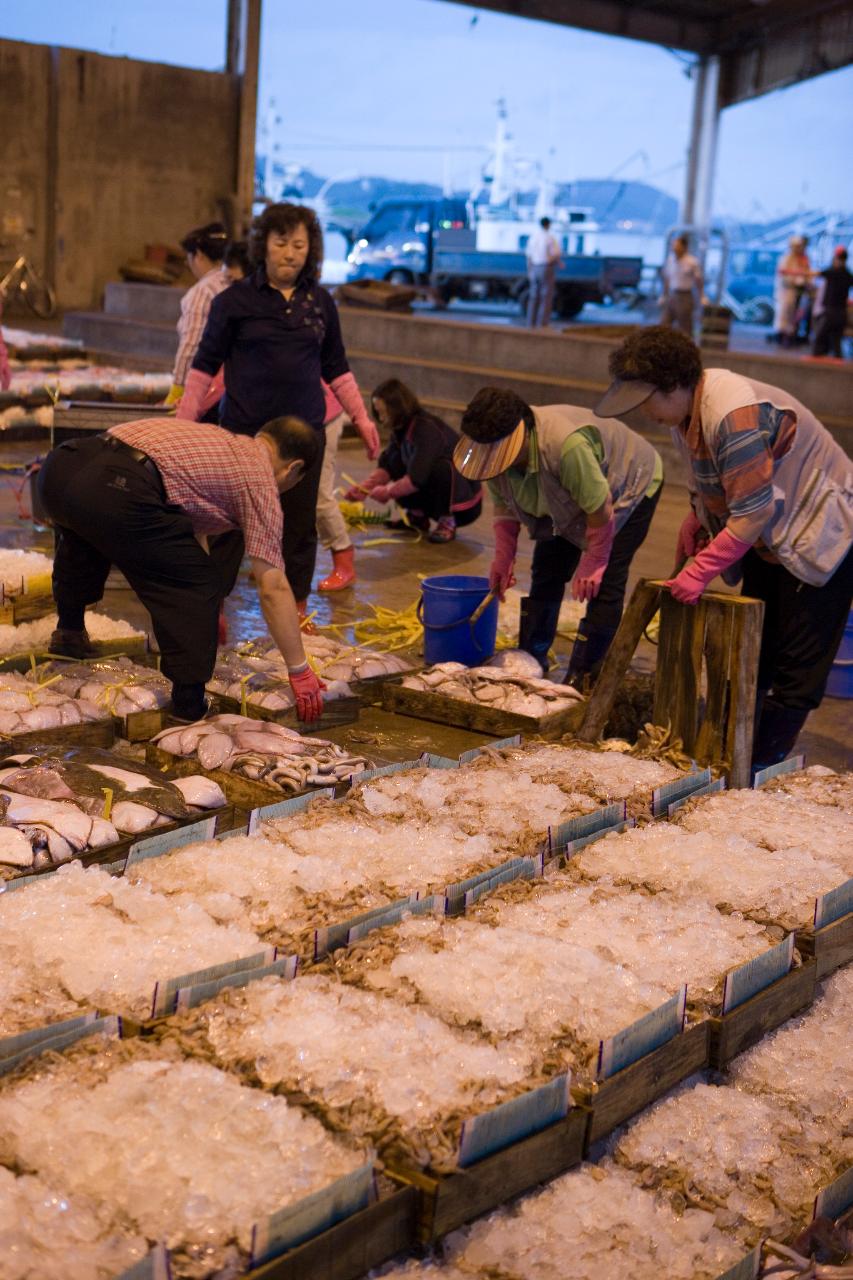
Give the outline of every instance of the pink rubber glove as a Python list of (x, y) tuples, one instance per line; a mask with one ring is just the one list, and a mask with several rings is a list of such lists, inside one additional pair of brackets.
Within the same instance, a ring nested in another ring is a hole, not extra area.
[(489, 587), (497, 596), (500, 601), (504, 600), (506, 591), (515, 583), (513, 569), (520, 530), (520, 522), (510, 518), (501, 518), (494, 521), (495, 552), (489, 571)]
[(709, 539), (708, 533), (695, 514), (691, 511), (682, 522), (678, 536), (676, 550), (676, 564), (683, 565), (687, 559), (696, 557), (701, 550), (708, 545)]
[(391, 480), (389, 474), (384, 468), (377, 468), (360, 484), (354, 484), (345, 492), (344, 497), (352, 501), (360, 501), (370, 494), (377, 485), (386, 484)]
[(9, 363), (7, 349), (0, 334), (0, 390), (5, 391), (9, 389), (11, 384), (11, 371)]
[(329, 384), (341, 406), (345, 410), (363, 441), (369, 459), (373, 460), (378, 457), (380, 450), (380, 440), (377, 427), (367, 414), (362, 397), (353, 374), (349, 371), (335, 379)]
[(407, 475), (393, 482), (374, 486), (369, 496), (378, 502), (384, 502), (410, 496), (418, 491), (416, 487)]
[(719, 574), (741, 559), (753, 545), (737, 538), (725, 527), (696, 558), (674, 578), (666, 581), (663, 585), (669, 588), (673, 597), (682, 603), (695, 604), (708, 584)]
[(297, 712), (299, 719), (309, 723), (318, 720), (322, 713), (322, 693), (327, 687), (306, 662), (304, 668), (293, 669), (289, 674), (289, 682), (295, 696)]
[(572, 583), (571, 593), (574, 599), (580, 601), (589, 601), (597, 596), (609, 559), (616, 531), (615, 516), (611, 516), (608, 522), (600, 526), (586, 525), (586, 548), (580, 558)]
[(204, 411), (204, 405), (213, 380), (211, 376), (193, 368), (188, 372), (183, 395), (176, 411), (176, 417), (183, 420), (194, 421), (199, 421)]

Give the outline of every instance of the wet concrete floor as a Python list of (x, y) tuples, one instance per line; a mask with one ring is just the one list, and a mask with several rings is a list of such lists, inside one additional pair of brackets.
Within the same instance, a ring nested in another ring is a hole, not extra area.
[[(317, 623), (348, 624), (371, 615), (371, 604), (401, 611), (418, 599), (420, 578), (433, 574), (452, 573), (486, 575), (492, 556), (491, 516), (487, 500), (485, 513), (476, 524), (460, 531), (454, 543), (436, 545), (375, 527), (353, 534), (358, 580), (355, 588), (329, 595), (314, 592), (309, 601)], [(468, 731), (365, 708), (356, 728), (331, 732), (329, 736), (386, 759), (407, 759), (426, 749), (452, 756), (486, 739)], [(667, 577), (672, 567), (677, 531), (688, 506), (686, 490), (666, 485), (646, 541), (635, 557), (628, 592), (640, 577)], [(853, 768), (850, 702), (828, 697), (810, 718), (799, 742), (809, 762)], [(19, 502), (13, 491), (21, 479), (0, 469), (0, 547), (35, 547), (51, 553), (52, 539), (48, 532), (34, 530), (32, 522), (21, 515), (30, 508), (25, 492)], [(254, 587), (245, 568), (226, 607), (231, 642), (240, 642), (265, 632)], [(112, 574), (102, 607), (109, 615), (126, 619), (141, 629), (150, 629), (147, 614), (128, 587), (114, 586)], [(346, 440), (341, 447), (340, 470), (359, 480), (372, 469), (357, 442)], [(0, 442), (0, 465), (28, 461), (46, 448), (39, 442)], [(518, 589), (524, 593), (529, 582), (531, 542), (522, 536), (517, 566)], [(635, 659), (635, 668), (651, 672), (655, 662), (655, 648), (644, 641)], [(328, 573), (332, 557), (320, 550), (315, 583)], [(568, 642), (557, 640), (557, 656), (564, 663), (568, 655)]]

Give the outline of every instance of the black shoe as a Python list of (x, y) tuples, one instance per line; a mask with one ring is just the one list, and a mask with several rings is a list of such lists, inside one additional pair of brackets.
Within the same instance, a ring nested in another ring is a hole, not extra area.
[(809, 714), (808, 710), (784, 707), (769, 696), (763, 702), (753, 748), (752, 767), (754, 771), (782, 762), (792, 751)]
[(198, 714), (184, 714), (188, 708), (181, 708), (181, 714), (175, 709), (174, 704), (170, 704), (169, 713), (170, 719), (179, 723), (186, 724), (196, 723), (201, 720), (206, 718), (214, 709), (213, 701), (209, 696), (204, 697)]
[(82, 660), (96, 657), (97, 651), (85, 629), (79, 631), (57, 628), (52, 633), (49, 643), (49, 653), (61, 656)]
[(616, 632), (615, 628), (597, 628), (588, 624), (585, 618), (578, 625), (578, 634), (574, 643), (568, 667), (563, 683), (581, 690), (595, 682), (599, 672)]

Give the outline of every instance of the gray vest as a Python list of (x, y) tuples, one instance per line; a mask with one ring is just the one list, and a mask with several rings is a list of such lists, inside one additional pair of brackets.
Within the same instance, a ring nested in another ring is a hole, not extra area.
[[(790, 451), (774, 463), (772, 480), (774, 504), (759, 539), (795, 577), (813, 586), (824, 586), (849, 551), (853, 537), (853, 463), (808, 407), (778, 388), (725, 370), (707, 369), (704, 376), (700, 411), (702, 433), (713, 461), (717, 453), (720, 423), (729, 413), (746, 405), (765, 403), (795, 412), (797, 420), (796, 434)], [(709, 516), (699, 494), (695, 494), (699, 517), (715, 535), (726, 522)], [(681, 432), (674, 428), (672, 435), (690, 464), (691, 459)], [(732, 586), (742, 576), (739, 564), (723, 575)]]
[(561, 459), (563, 445), (567, 438), (583, 427), (592, 426), (600, 433), (604, 454), (602, 470), (609, 487), (618, 533), (651, 485), (658, 456), (653, 447), (638, 434), (617, 420), (600, 418), (589, 410), (578, 406), (556, 405), (533, 408), (538, 449), (540, 484), (550, 515), (537, 517), (522, 510), (516, 502), (506, 472), (494, 481), (502, 502), (525, 527), (534, 539), (545, 539), (557, 534), (581, 549), (585, 547), (586, 515), (561, 482)]

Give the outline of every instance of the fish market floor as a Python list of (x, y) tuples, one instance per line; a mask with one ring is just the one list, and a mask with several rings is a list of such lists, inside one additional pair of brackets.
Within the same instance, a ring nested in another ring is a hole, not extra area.
[[(355, 588), (330, 595), (313, 592), (309, 602), (318, 623), (349, 623), (370, 615), (372, 604), (399, 611), (409, 607), (418, 596), (420, 577), (442, 573), (487, 574), (493, 548), (490, 502), (487, 498), (485, 513), (477, 523), (460, 531), (454, 543), (436, 545), (404, 535), (389, 533), (380, 527), (354, 533), (358, 580)], [(404, 717), (369, 708), (362, 713), (357, 732), (375, 739), (374, 749), (386, 759), (407, 758), (426, 748), (453, 756), (482, 740), (482, 736), (463, 730)], [(20, 503), (14, 491), (21, 478), (1, 471), (5, 464), (26, 462), (45, 452), (47, 442), (0, 439), (0, 533), (0, 547), (35, 548), (52, 554), (51, 533), (37, 530), (18, 512), (30, 509), (27, 493)], [(810, 762), (837, 768), (853, 768), (849, 702), (828, 697), (810, 718), (799, 744)], [(678, 527), (688, 507), (686, 489), (670, 485), (665, 487), (648, 538), (635, 557), (628, 593), (639, 577), (664, 577), (671, 571)], [(265, 631), (255, 590), (245, 568), (226, 606), (230, 641), (239, 642)], [(129, 588), (113, 587), (113, 575), (104, 598), (103, 611), (150, 631), (147, 614)], [(346, 439), (341, 446), (339, 470), (359, 480), (371, 469), (358, 442)], [(517, 567), (518, 590), (524, 592), (528, 586), (532, 543), (522, 537)], [(635, 660), (638, 669), (652, 671), (655, 659), (654, 648), (644, 641)], [(329, 552), (320, 550), (315, 582), (327, 575), (332, 561)], [(556, 647), (562, 662), (568, 657), (565, 640)], [(329, 735), (343, 742), (340, 732)]]

